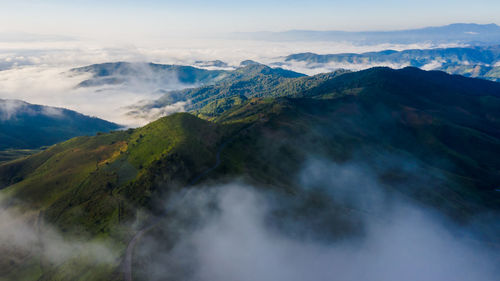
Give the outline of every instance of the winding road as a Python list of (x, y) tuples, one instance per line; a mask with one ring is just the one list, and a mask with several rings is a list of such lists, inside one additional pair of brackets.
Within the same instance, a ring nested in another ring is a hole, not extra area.
[[(129, 281), (133, 281), (132, 270), (133, 256), (133, 252), (136, 245), (144, 235), (160, 223), (162, 217), (159, 217), (147, 226), (136, 233), (133, 237), (128, 244), (126, 251), (125, 256), (123, 263), (123, 268), (124, 280)], [(221, 154), (223, 150), (234, 138), (230, 138), (230, 139), (220, 145), (216, 153), (216, 163), (211, 167), (202, 172), (191, 181), (184, 188), (194, 185), (200, 181), (204, 177), (214, 170), (220, 166), (221, 162)], [(185, 192), (180, 200), (183, 201), (192, 190), (187, 190), (189, 191)], [(167, 207), (165, 214), (169, 212)]]

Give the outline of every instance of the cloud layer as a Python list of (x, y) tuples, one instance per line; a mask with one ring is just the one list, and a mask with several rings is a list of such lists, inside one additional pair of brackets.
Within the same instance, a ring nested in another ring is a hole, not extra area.
[[(280, 195), (240, 183), (235, 183), (216, 187), (212, 186), (191, 192), (177, 212), (177, 220), (173, 217), (152, 235), (143, 241), (137, 252), (144, 268), (140, 275), (150, 280), (258, 280), (280, 281), (329, 280), (357, 281), (362, 280), (386, 281), (407, 280), (413, 281), (442, 280), (470, 281), (475, 280), (495, 280), (498, 275), (499, 257), (486, 245), (475, 241), (471, 232), (428, 209), (384, 191), (371, 172), (356, 164), (339, 165), (334, 163), (313, 161), (307, 165), (302, 174), (303, 195), (309, 192), (326, 194), (342, 212), (318, 210), (311, 215), (305, 208), (295, 216), (285, 215), (301, 198)], [(319, 239), (326, 236), (308, 227), (315, 220), (322, 222), (323, 229), (344, 227), (340, 224), (326, 224), (334, 216), (343, 216), (358, 223), (351, 235)]]
[[(156, 78), (146, 71), (125, 87), (113, 86), (78, 89), (74, 87), (90, 76), (69, 74), (69, 69), (97, 63), (122, 61), (135, 62), (151, 62), (164, 64), (197, 65), (204, 61), (221, 60), (228, 64), (223, 69), (230, 69), (238, 66), (241, 61), (249, 59), (268, 64), (282, 61), (286, 55), (304, 52), (328, 53), (379, 51), (387, 49), (402, 50), (407, 49), (437, 47), (427, 44), (397, 45), (384, 44), (368, 46), (342, 42), (298, 42), (291, 44), (284, 42), (262, 42), (246, 40), (233, 40), (183, 39), (146, 42), (139, 45), (105, 44), (98, 42), (73, 39), (65, 41), (10, 41), (0, 42), (0, 98), (19, 99), (32, 103), (66, 108), (128, 126), (141, 126), (159, 116), (183, 109), (182, 103), (151, 113), (142, 113), (139, 117), (126, 114), (128, 106), (140, 104), (142, 102), (159, 98), (161, 94), (158, 90), (180, 89), (196, 85), (183, 85), (173, 78), (168, 85), (164, 83), (153, 83)], [(328, 65), (314, 66), (297, 63), (284, 64), (283, 67), (308, 74), (331, 71), (338, 68), (362, 69), (368, 65)], [(397, 68), (404, 67), (404, 65), (390, 65)], [(215, 69), (208, 65), (207, 69)]]

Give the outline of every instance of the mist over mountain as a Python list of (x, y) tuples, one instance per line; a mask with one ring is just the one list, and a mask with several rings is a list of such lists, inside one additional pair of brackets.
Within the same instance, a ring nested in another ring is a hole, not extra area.
[[(27, 36), (23, 41), (21, 32), (17, 41), (6, 41), (0, 44), (0, 83), (0, 96), (5, 99), (19, 99), (36, 104), (45, 104), (69, 109), (131, 127), (141, 126), (158, 118), (174, 112), (190, 110), (189, 101), (183, 100), (171, 107), (157, 107), (149, 112), (140, 111), (128, 114), (138, 108), (149, 105), (167, 92), (207, 85), (212, 85), (224, 77), (224, 71), (231, 71), (239, 67), (241, 61), (249, 60), (310, 75), (334, 71), (340, 68), (358, 70), (376, 66), (386, 66), (397, 68), (408, 66), (416, 66), (447, 71), (451, 73), (494, 80), (498, 78), (497, 67), (493, 64), (469, 64), (465, 59), (460, 63), (446, 63), (447, 58), (437, 60), (416, 58), (407, 62), (403, 59), (390, 58), (389, 62), (381, 62), (377, 59), (368, 59), (374, 63), (363, 63), (358, 59), (353, 65), (347, 62), (312, 63), (305, 61), (290, 60), (284, 61), (289, 54), (302, 54), (306, 53), (325, 54), (378, 52), (387, 49), (401, 51), (409, 49), (424, 49), (462, 45), (461, 43), (439, 44), (424, 41), (408, 44), (381, 44), (369, 45), (343, 41), (308, 41), (296, 42), (245, 40), (238, 40), (236, 37), (222, 40), (211, 38), (169, 40), (166, 36), (157, 44), (138, 40), (129, 45), (107, 43), (102, 45), (84, 38), (75, 38), (61, 42), (58, 38), (34, 40), (33, 36)], [(98, 68), (114, 67), (119, 66), (104, 76), (97, 76)], [(193, 66), (202, 70), (191, 69)]]
[(272, 92), (281, 84), (294, 79), (295, 78), (306, 77), (306, 75), (281, 68), (274, 68), (252, 61), (248, 60), (242, 62), (236, 70), (226, 72), (225, 77), (216, 83), (197, 88), (192, 88), (183, 90), (166, 92), (161, 98), (142, 105), (133, 105), (129, 107), (128, 115), (141, 117), (141, 116), (174, 108), (178, 105), (182, 105), (184, 110), (188, 111), (197, 110), (203, 110), (203, 108), (210, 108), (214, 109), (218, 107), (226, 109), (231, 106), (240, 104), (250, 98), (255, 97), (260, 97), (264, 94), (273, 96)]
[(230, 66), (225, 62), (220, 60), (206, 61), (200, 61), (200, 60), (194, 62), (194, 65), (204, 68), (229, 68)]
[(164, 88), (169, 89), (174, 89), (179, 87), (179, 85), (188, 85), (193, 87), (199, 85), (212, 83), (221, 79), (225, 76), (225, 72), (217, 70), (206, 70), (189, 66), (173, 65), (165, 65), (150, 63), (137, 63), (118, 62), (110, 63), (98, 64), (72, 69), (71, 72), (82, 73), (88, 73), (92, 74), (92, 78), (79, 83), (78, 87), (91, 87), (109, 85), (118, 85), (149, 84), (155, 85), (160, 89)]
[(340, 68), (357, 70), (377, 66), (387, 66), (399, 68), (410, 66), (417, 67), (428, 70), (441, 70), (453, 74), (457, 74), (469, 77), (476, 77), (496, 81), (500, 80), (500, 47), (496, 44), (495, 46), (451, 48), (425, 49), (420, 49), (399, 51), (389, 50), (379, 52), (335, 54), (320, 55), (312, 53), (293, 54), (286, 57), (283, 63), (276, 63), (276, 65), (294, 67), (294, 63), (300, 63), (300, 68), (319, 69), (333, 69)]
[(416, 29), (389, 31), (367, 31), (359, 32), (337, 31), (322, 31), (294, 30), (282, 32), (259, 32), (237, 33), (231, 34), (232, 38), (236, 38), (271, 41), (344, 41), (371, 45), (384, 43), (395, 44), (429, 43), (438, 44), (452, 43), (473, 44), (500, 44), (500, 26), (493, 24), (476, 24), (456, 23), (444, 26), (428, 27)]
[(157, 99), (169, 91), (212, 84), (226, 76), (226, 70), (208, 70), (189, 66), (131, 62), (95, 64), (77, 68), (44, 66), (22, 66), (0, 71), (0, 96), (7, 99), (21, 99), (31, 103), (46, 104), (70, 109), (88, 115), (94, 116), (126, 126), (137, 127), (155, 119), (136, 119), (127, 117), (126, 113), (130, 110), (125, 107)]
[[(180, 96), (189, 95), (194, 102), (190, 112), (171, 114), (140, 128), (76, 138), (53, 146), (42, 152), (17, 161), (0, 164), (1, 208), (10, 231), (0, 231), (0, 245), (3, 253), (14, 253), (1, 256), (2, 276), (8, 280), (56, 279), (119, 280), (247, 280), (256, 276), (263, 280), (305, 280), (312, 275), (320, 281), (339, 275), (348, 280), (359, 280), (368, 274), (375, 280), (396, 280), (411, 271), (413, 280), (470, 279), (494, 280), (498, 273), (499, 199), (498, 187), (500, 162), (499, 83), (413, 68), (399, 69), (375, 68), (357, 72), (342, 71), (311, 76), (251, 63), (230, 73), (227, 77), (212, 85), (178, 91)], [(12, 243), (12, 230), (30, 234)], [(104, 252), (104, 259), (92, 258)], [(61, 252), (53, 252), (60, 243)]]

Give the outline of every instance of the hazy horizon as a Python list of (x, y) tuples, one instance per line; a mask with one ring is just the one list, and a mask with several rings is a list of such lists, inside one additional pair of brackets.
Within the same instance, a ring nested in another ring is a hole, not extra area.
[(17, 1), (0, 1), (2, 8), (0, 12), (0, 32), (23, 32), (105, 40), (113, 40), (132, 43), (136, 40), (141, 39), (169, 36), (196, 37), (230, 32), (284, 31), (289, 30), (335, 30), (352, 31), (397, 30), (446, 25), (452, 23), (458, 23), (499, 24), (500, 2), (491, 0), (482, 0), (473, 2), (460, 0), (430, 1), (380, 1), (358, 0), (347, 3), (340, 1), (312, 0), (306, 3), (294, 0), (288, 1), (277, 0), (265, 1), (259, 0), (250, 2), (221, 0), (206, 2), (197, 0), (177, 1), (148, 0), (144, 1), (95, 1), (69, 1), (51, 0), (45, 1), (19, 0)]

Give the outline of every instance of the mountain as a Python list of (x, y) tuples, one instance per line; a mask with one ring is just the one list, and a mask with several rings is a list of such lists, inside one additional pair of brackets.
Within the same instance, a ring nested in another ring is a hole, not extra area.
[[(179, 191), (210, 190), (211, 185), (237, 180), (254, 184), (275, 198), (287, 202), (286, 209), (277, 209), (270, 224), (277, 229), (284, 228), (303, 240), (319, 234), (323, 239), (341, 239), (363, 231), (359, 216), (376, 216), (376, 212), (327, 195), (334, 187), (323, 189), (303, 188), (299, 176), (305, 164), (314, 159), (324, 159), (340, 165), (356, 162), (357, 166), (369, 168), (378, 183), (394, 197), (403, 196), (428, 207), (462, 224), (473, 222), (485, 241), (493, 245), (498, 242), (500, 231), (496, 224), (476, 220), (477, 215), (486, 214), (494, 218), (499, 210), (500, 195), (497, 191), (500, 173), (500, 83), (411, 68), (396, 70), (388, 68), (374, 68), (357, 72), (330, 73), (311, 77), (258, 65), (250, 65), (229, 74), (232, 80), (186, 92), (203, 101), (201, 93), (205, 93), (216, 102), (227, 97), (244, 96), (240, 102), (219, 108), (208, 116), (195, 110), (190, 113), (178, 113), (160, 119), (140, 128), (75, 138), (53, 146), (42, 152), (23, 159), (0, 165), (0, 195), (7, 210), (21, 211), (25, 220), (40, 229), (49, 224), (68, 237), (77, 237), (79, 245), (95, 245), (104, 241), (118, 253), (115, 259), (98, 263), (83, 252), (57, 262), (40, 262), (39, 242), (6, 260), (0, 259), (0, 276), (10, 280), (124, 280), (122, 267), (127, 264), (127, 248), (145, 233), (136, 229), (151, 229), (161, 221), (170, 222), (170, 231), (157, 229), (152, 235), (160, 236), (166, 248), (153, 247), (153, 252), (161, 256), (176, 249), (175, 244), (186, 234), (185, 225), (198, 225), (191, 217), (203, 210), (186, 211), (188, 203), (177, 197)], [(152, 255), (147, 259), (134, 260), (134, 280), (148, 280), (153, 276), (144, 271), (148, 264), (160, 257)], [(372, 187), (361, 179), (350, 187), (362, 195)], [(343, 179), (360, 177), (349, 170), (329, 175)], [(287, 229), (289, 220), (304, 223), (303, 229)], [(165, 211), (165, 205), (170, 206), (176, 203), (182, 207), (177, 211)], [(0, 245), (6, 253), (15, 252), (10, 245)], [(167, 278), (182, 280), (171, 271)], [(149, 244), (135, 252), (140, 255)]]
[(426, 49), (415, 49), (400, 51), (388, 50), (377, 52), (370, 52), (358, 54), (354, 53), (320, 55), (312, 53), (293, 54), (286, 57), (284, 61), (301, 61), (311, 63), (332, 63), (361, 64), (391, 63), (404, 65), (405, 64), (413, 64), (410, 66), (420, 67), (437, 62), (445, 64), (463, 64), (465, 63), (472, 64), (493, 65), (500, 61), (500, 45), (495, 46), (473, 47), (448, 48)]
[(180, 84), (185, 85), (198, 85), (211, 83), (224, 77), (225, 72), (220, 70), (207, 70), (189, 66), (156, 64), (152, 63), (141, 63), (116, 62), (110, 63), (97, 64), (71, 69), (71, 73), (87, 73), (91, 74), (91, 78), (81, 82), (77, 87), (91, 87), (107, 85), (153, 84), (159, 87), (164, 87), (171, 89)]
[(230, 34), (232, 38), (248, 39), (270, 41), (341, 41), (352, 42), (358, 44), (369, 44), (367, 45), (388, 43), (393, 44), (407, 44), (424, 43), (441, 44), (458, 43), (479, 45), (482, 44), (500, 44), (500, 27), (495, 24), (473, 24), (457, 23), (444, 26), (430, 27), (415, 29), (388, 31), (364, 31), (358, 32), (336, 31), (320, 31), (296, 30), (281, 32), (259, 32), (237, 33)]
[(416, 49), (401, 51), (387, 50), (379, 52), (371, 52), (358, 54), (354, 53), (320, 55), (312, 53), (304, 53), (288, 55), (285, 59), (285, 63), (292, 65), (297, 62), (304, 63), (307, 68), (328, 68), (363, 69), (375, 66), (388, 66), (397, 67), (412, 66), (422, 68), (428, 70), (441, 70), (453, 74), (482, 78), (496, 81), (500, 80), (500, 76), (498, 74), (500, 70), (500, 46), (494, 46), (428, 49)]
[(121, 128), (116, 124), (93, 117), (86, 116), (73, 111), (61, 108), (30, 104), (19, 100), (8, 100), (0, 99), (0, 150), (13, 149), (31, 149), (54, 144), (77, 136), (90, 135), (94, 135), (98, 132), (107, 132)]
[(287, 81), (291, 81), (295, 78), (306, 77), (306, 75), (287, 70), (280, 68), (272, 68), (259, 63), (244, 61), (241, 67), (233, 71), (226, 72), (226, 76), (222, 79), (214, 84), (201, 87), (168, 92), (161, 98), (147, 105), (134, 107), (130, 114), (133, 115), (140, 115), (153, 109), (163, 108), (179, 102), (187, 103), (185, 106), (186, 110), (200, 110), (205, 107), (220, 107), (225, 108), (234, 104), (239, 104), (250, 98), (261, 96), (265, 93), (269, 95), (277, 86)]
[[(495, 168), (484, 168), (497, 161), (483, 153), (498, 151), (500, 132), (499, 114), (495, 112), (499, 105), (500, 87), (497, 83), (447, 75), (441, 72), (427, 72), (412, 68), (397, 70), (386, 68), (375, 68), (358, 72), (342, 74), (326, 80), (289, 98), (266, 101), (252, 100), (245, 104), (234, 107), (215, 118), (216, 122), (229, 122), (234, 118), (255, 118), (267, 111), (277, 110), (279, 115), (273, 118), (276, 122), (286, 124), (288, 129), (293, 131), (294, 124), (307, 132), (309, 127), (319, 131), (316, 138), (305, 132), (308, 141), (292, 133), (283, 139), (298, 143), (294, 145), (302, 149), (311, 141), (311, 151), (325, 138), (325, 132), (338, 149), (336, 157), (343, 158), (339, 155), (354, 153), (352, 147), (359, 151), (364, 146), (367, 153), (379, 153), (375, 147), (381, 145), (380, 150), (405, 151), (417, 159), (437, 168), (474, 180), (477, 188), (493, 191), (495, 183), (500, 175)], [(446, 159), (454, 163), (451, 170), (435, 161), (439, 158)], [(307, 124), (305, 117), (317, 116), (318, 119)], [(470, 143), (478, 144), (483, 143), (482, 149), (469, 147)], [(468, 149), (474, 150), (476, 154), (469, 154)]]

